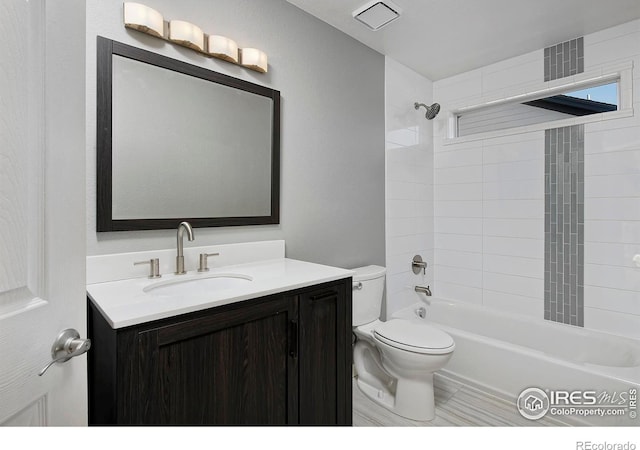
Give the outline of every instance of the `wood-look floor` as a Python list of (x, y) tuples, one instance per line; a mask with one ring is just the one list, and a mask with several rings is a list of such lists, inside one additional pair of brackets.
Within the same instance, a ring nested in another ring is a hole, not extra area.
[(514, 403), (480, 391), (475, 388), (468, 386), (436, 374), (434, 378), (434, 385), (436, 409), (436, 418), (432, 421), (415, 421), (404, 418), (392, 413), (368, 398), (358, 389), (354, 378), (353, 385), (353, 426), (416, 426), (420, 427), (425, 426), (566, 426), (569, 425), (554, 418), (545, 417), (539, 420), (533, 421), (523, 418), (518, 412)]

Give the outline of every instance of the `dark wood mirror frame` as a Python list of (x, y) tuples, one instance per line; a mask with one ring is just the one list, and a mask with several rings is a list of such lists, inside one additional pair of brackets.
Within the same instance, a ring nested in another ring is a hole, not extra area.
[[(183, 221), (189, 221), (193, 227), (214, 227), (279, 224), (280, 152), (280, 92), (272, 89), (157, 54), (98, 36), (97, 41), (97, 232), (163, 229), (175, 228)], [(270, 215), (245, 217), (193, 217), (114, 220), (112, 214), (112, 55), (117, 55), (205, 80), (266, 97), (271, 98), (273, 104), (271, 142), (271, 196)]]

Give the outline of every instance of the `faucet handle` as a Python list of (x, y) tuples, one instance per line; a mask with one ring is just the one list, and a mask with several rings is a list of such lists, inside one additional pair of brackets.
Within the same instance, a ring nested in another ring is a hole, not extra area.
[(150, 272), (148, 276), (148, 278), (152, 279), (155, 278), (160, 278), (161, 276), (159, 272), (159, 258), (153, 258), (149, 260), (134, 262), (133, 264), (135, 265), (148, 264), (150, 265)]
[(198, 272), (205, 272), (210, 270), (207, 266), (207, 258), (211, 256), (216, 256), (220, 254), (218, 253), (201, 253), (199, 256), (199, 265)]
[(422, 269), (423, 273), (423, 275), (426, 274), (427, 263), (423, 261), (422, 257), (419, 255), (415, 255), (411, 263), (414, 274), (418, 275), (421, 269)]

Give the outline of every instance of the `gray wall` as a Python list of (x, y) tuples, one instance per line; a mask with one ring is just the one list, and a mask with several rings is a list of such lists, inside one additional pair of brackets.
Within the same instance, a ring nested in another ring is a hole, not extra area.
[(165, 18), (192, 21), (207, 33), (225, 35), (237, 41), (240, 46), (255, 46), (265, 51), (269, 58), (269, 73), (260, 74), (220, 61), (204, 57), (196, 53), (124, 28), (121, 0), (87, 0), (87, 254), (92, 255), (169, 248), (175, 246), (175, 230), (134, 232), (95, 233), (95, 169), (96, 73), (95, 60), (96, 34), (280, 90), (282, 95), (281, 156), (281, 225), (196, 229), (196, 245), (276, 239), (285, 239), (287, 257), (344, 267), (384, 263), (384, 57), (376, 52), (282, 0), (184, 0), (179, 2), (167, 0), (147, 0), (145, 4), (161, 12)]

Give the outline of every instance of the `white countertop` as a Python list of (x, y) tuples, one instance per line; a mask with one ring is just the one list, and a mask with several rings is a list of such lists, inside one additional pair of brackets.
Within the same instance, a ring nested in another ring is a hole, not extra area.
[[(164, 274), (161, 279), (137, 278), (89, 284), (87, 288), (88, 296), (102, 313), (112, 328), (116, 329), (183, 314), (304, 287), (326, 282), (352, 277), (355, 272), (348, 270), (285, 258), (279, 258), (255, 262), (211, 268), (209, 272), (200, 273), (191, 270), (185, 275)], [(211, 277), (219, 274), (239, 274), (251, 277), (252, 281), (244, 283), (240, 286), (185, 298), (181, 296), (165, 294), (153, 295), (143, 291), (151, 285), (170, 282), (174, 280), (186, 281), (192, 279)]]

